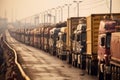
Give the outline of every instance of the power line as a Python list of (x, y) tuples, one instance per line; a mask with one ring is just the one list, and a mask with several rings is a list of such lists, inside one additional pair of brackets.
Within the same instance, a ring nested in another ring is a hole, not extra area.
[(85, 9), (85, 6), (79, 8), (82, 8), (79, 10), (86, 10), (94, 8), (100, 7), (100, 6), (105, 4), (105, 1), (104, 3), (102, 2), (100, 3), (98, 3), (93, 6), (87, 6)]
[[(80, 4), (80, 10), (84, 11), (90, 9), (100, 7), (101, 5), (105, 5), (106, 3), (106, 8), (108, 9), (107, 3), (108, 4), (107, 0), (106, 1), (104, 0), (91, 0), (93, 1), (89, 0), (85, 0), (81, 3)], [(41, 12), (39, 13), (37, 13), (37, 15), (41, 14)], [(28, 17), (34, 17), (34, 15), (30, 16)], [(72, 11), (73, 11), (73, 9), (69, 10)], [(23, 19), (29, 18), (27, 17)], [(73, 6), (74, 5), (70, 6), (73, 7)]]
[(87, 3), (88, 2), (83, 1), (80, 6), (86, 6), (87, 4), (87, 6), (91, 5), (105, 1), (103, 0), (93, 0), (95, 1), (91, 1)]

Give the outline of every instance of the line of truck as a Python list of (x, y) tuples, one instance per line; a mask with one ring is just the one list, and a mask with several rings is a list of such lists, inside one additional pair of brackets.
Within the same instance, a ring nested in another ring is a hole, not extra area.
[(120, 13), (113, 13), (112, 16), (112, 18), (110, 14), (91, 14), (90, 16), (86, 17), (74, 17), (68, 18), (66, 22), (60, 24), (43, 26), (38, 26), (37, 28), (29, 29), (9, 29), (9, 31), (14, 38), (22, 42), (27, 44), (41, 49), (53, 55), (58, 57), (63, 60), (66, 60), (66, 62), (74, 66), (74, 67), (78, 67), (85, 70), (91, 75), (97, 75), (99, 76), (99, 80), (120, 80), (120, 31)]

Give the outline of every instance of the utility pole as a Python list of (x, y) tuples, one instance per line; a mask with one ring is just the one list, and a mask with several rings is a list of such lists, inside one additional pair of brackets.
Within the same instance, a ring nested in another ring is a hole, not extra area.
[(4, 18), (7, 18), (6, 14), (7, 16), (6, 10), (5, 8)]
[(81, 1), (74, 1), (72, 2), (77, 3), (77, 17), (79, 17), (79, 3), (83, 2)]
[(63, 10), (64, 6), (60, 6), (57, 8), (61, 9), (59, 11), (59, 21), (63, 22)]
[(13, 9), (12, 7), (11, 14), (11, 21), (13, 24)]
[(73, 4), (65, 4), (66, 7), (67, 5), (68, 11), (68, 19), (70, 16), (70, 6)]
[(37, 15), (35, 15), (34, 19), (35, 25), (36, 27), (39, 23), (39, 16)]
[(110, 15), (112, 18), (112, 0), (110, 0)]

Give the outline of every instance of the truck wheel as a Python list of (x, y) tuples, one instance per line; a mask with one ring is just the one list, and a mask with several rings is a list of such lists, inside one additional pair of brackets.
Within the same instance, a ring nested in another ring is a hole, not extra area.
[[(110, 72), (110, 66), (108, 66), (104, 65), (104, 80), (111, 80), (111, 72), (110, 74), (111, 70)], [(115, 68), (114, 71), (115, 73)], [(115, 77), (115, 74), (114, 75)], [(116, 79), (115, 78), (115, 80), (116, 80)]]
[(111, 70), (112, 80), (114, 80), (114, 67), (115, 66), (111, 65)]
[(78, 56), (77, 54), (74, 54), (74, 67), (77, 67), (77, 63), (78, 61), (77, 62), (78, 58), (77, 60)]
[(118, 80), (120, 80), (120, 67), (118, 67)]
[(69, 65), (69, 51), (65, 52), (67, 53), (67, 59), (66, 61)]
[(67, 52), (67, 62), (68, 64), (72, 64), (72, 55), (68, 50)]
[(77, 64), (77, 68), (80, 68), (80, 64)]
[(74, 58), (74, 53), (72, 53), (72, 66), (74, 66), (74, 64), (75, 58), (74, 60), (75, 56)]
[(91, 75), (93, 75), (97, 76), (98, 70), (98, 60), (94, 60), (92, 61), (91, 62)]
[(60, 49), (57, 49), (57, 56), (59, 59), (60, 53)]
[(97, 60), (93, 60), (93, 61), (90, 59), (88, 59), (88, 74), (93, 75), (97, 75), (98, 71), (98, 64)]
[(115, 80), (117, 80), (117, 67), (115, 65)]
[(53, 56), (56, 56), (56, 51), (53, 50)]
[(118, 68), (119, 67), (115, 66), (115, 80), (118, 80), (117, 73), (118, 75)]
[(56, 58), (58, 55), (58, 49), (56, 49)]
[(53, 52), (52, 48), (51, 47), (50, 53), (52, 56)]
[(80, 58), (80, 54), (78, 54), (77, 66), (77, 68), (80, 68), (80, 61), (81, 63)]
[(75, 60), (74, 63), (74, 67), (77, 67), (77, 60)]
[(80, 62), (81, 60), (80, 64), (81, 62), (80, 68), (85, 70), (86, 68), (86, 59), (85, 55), (81, 55), (80, 58)]
[(104, 80), (104, 64), (99, 63), (98, 65), (99, 67), (98, 66), (99, 70), (98, 68), (98, 74), (99, 80)]
[(118, 77), (119, 71), (118, 73), (119, 69), (120, 68), (116, 67), (116, 80), (119, 80), (119, 75)]
[(66, 60), (66, 55), (61, 55), (61, 59), (63, 60)]
[(91, 60), (89, 59), (87, 59), (87, 70), (88, 74), (91, 74)]
[(53, 56), (54, 55), (53, 46), (51, 49), (51, 55)]

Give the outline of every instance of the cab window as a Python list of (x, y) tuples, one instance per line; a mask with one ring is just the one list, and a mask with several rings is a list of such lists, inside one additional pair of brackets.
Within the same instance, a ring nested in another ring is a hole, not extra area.
[(109, 32), (106, 37), (106, 48), (108, 48), (109, 50), (110, 46), (111, 38), (111, 34)]
[(105, 46), (105, 37), (102, 37), (101, 40), (101, 46)]
[(81, 41), (81, 35), (79, 33), (77, 36), (77, 41)]

